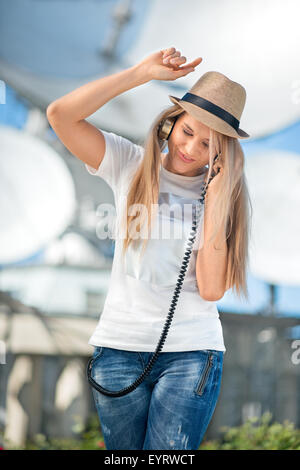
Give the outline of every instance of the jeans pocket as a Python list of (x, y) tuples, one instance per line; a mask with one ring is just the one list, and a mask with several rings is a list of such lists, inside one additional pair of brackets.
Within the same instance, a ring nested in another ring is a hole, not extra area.
[(208, 381), (211, 370), (213, 368), (214, 362), (214, 356), (213, 352), (209, 351), (208, 350), (207, 359), (204, 368), (199, 381), (196, 387), (195, 391), (197, 395), (203, 395), (205, 387)]
[(93, 365), (96, 361), (97, 360), (102, 356), (104, 349), (102, 346), (96, 346), (93, 353)]

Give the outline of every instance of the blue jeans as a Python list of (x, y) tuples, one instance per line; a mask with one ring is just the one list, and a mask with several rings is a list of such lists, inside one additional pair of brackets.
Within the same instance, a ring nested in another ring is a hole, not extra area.
[[(202, 440), (215, 409), (220, 390), (223, 365), (223, 351), (209, 350), (174, 352), (161, 352), (149, 373), (138, 387), (128, 394), (120, 397), (109, 397), (92, 388), (93, 394), (105, 444), (107, 450), (179, 450), (184, 449), (197, 450)], [(141, 352), (129, 351), (99, 346), (94, 349), (91, 375), (93, 379), (103, 387), (109, 390), (119, 390), (131, 384), (142, 373), (154, 352)]]

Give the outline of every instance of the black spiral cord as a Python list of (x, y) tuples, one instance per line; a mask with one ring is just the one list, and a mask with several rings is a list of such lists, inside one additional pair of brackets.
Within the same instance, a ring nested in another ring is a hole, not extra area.
[[(104, 388), (94, 380), (91, 376), (92, 365), (94, 357), (90, 358), (87, 365), (87, 377), (90, 384), (98, 391), (106, 396), (115, 397), (119, 397), (129, 393), (138, 387), (150, 372), (162, 349), (168, 333), (171, 324), (178, 299), (186, 273), (192, 250), (200, 217), (200, 210), (201, 204), (204, 204), (205, 197), (208, 185), (216, 174), (221, 170), (218, 168), (217, 172), (212, 175), (209, 180), (204, 186), (201, 193), (201, 197), (196, 201), (200, 201), (196, 208), (193, 219), (192, 229), (188, 244), (189, 245), (185, 253), (175, 289), (167, 318), (159, 341), (155, 351), (141, 375), (130, 385), (118, 391), (112, 391)], [(215, 161), (218, 156), (217, 154), (214, 160)]]

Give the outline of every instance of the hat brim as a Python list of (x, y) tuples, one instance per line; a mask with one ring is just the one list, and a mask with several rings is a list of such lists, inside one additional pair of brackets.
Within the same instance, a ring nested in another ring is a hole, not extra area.
[(168, 96), (172, 103), (176, 104), (183, 108), (186, 112), (192, 115), (196, 119), (217, 131), (226, 135), (242, 139), (251, 137), (250, 135), (243, 130), (239, 128), (237, 130), (233, 129), (230, 125), (220, 118), (214, 115), (208, 111), (198, 107), (192, 103), (181, 101), (181, 99), (172, 95), (168, 95)]

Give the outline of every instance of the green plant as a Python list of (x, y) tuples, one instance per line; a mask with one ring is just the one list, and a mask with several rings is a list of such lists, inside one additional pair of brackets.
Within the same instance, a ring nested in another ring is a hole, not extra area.
[(249, 419), (242, 425), (238, 427), (234, 427), (230, 428), (226, 426), (219, 429), (224, 433), (220, 440), (213, 440), (204, 442), (200, 445), (199, 450), (210, 450), (214, 449), (219, 450), (300, 450), (300, 430), (294, 428), (294, 424), (286, 420), (282, 424), (275, 422), (271, 424), (272, 414), (266, 411), (261, 418), (256, 417)]
[[(272, 415), (270, 412), (265, 412), (260, 419), (257, 417), (249, 419), (241, 426), (231, 428), (226, 426), (219, 429), (223, 434), (220, 439), (203, 441), (198, 450), (300, 450), (300, 430), (294, 428), (294, 424), (286, 420), (282, 424), (275, 422), (271, 423)], [(31, 450), (106, 450), (97, 414), (93, 414), (85, 427), (79, 417), (75, 418), (75, 422), (72, 429), (76, 437), (72, 438), (51, 438), (39, 433), (23, 447), (17, 447), (12, 445), (3, 439), (5, 449)]]

